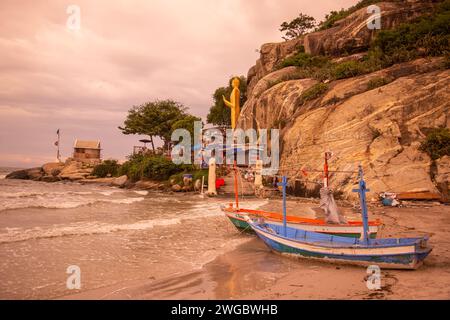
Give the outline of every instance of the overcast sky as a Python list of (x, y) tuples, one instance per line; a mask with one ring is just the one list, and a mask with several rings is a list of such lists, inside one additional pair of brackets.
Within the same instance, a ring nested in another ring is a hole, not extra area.
[[(177, 0), (118, 1), (108, 0), (39, 1), (0, 0), (0, 166), (28, 167), (55, 160), (56, 129), (61, 128), (63, 158), (70, 156), (74, 139), (101, 139), (104, 158), (124, 159), (138, 143), (139, 136), (125, 136), (116, 128), (124, 122), (128, 108), (149, 100), (170, 98), (185, 104), (193, 114), (205, 118), (212, 101), (211, 95), (217, 87), (225, 85), (231, 75), (245, 75), (260, 55), (254, 51), (264, 43), (282, 41), (278, 28), (281, 22), (293, 19), (300, 11), (321, 20), (329, 11), (348, 7), (358, 1), (354, 0)], [(70, 4), (78, 5), (81, 10), (80, 30), (72, 30), (66, 25), (70, 15), (66, 11)]]

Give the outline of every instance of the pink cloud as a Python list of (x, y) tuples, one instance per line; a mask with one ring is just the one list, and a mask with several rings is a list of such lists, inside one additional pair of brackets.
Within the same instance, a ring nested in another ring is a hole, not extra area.
[[(319, 20), (330, 11), (354, 4), (357, 0), (319, 0), (315, 1), (295, 0), (251, 0), (105, 1), (25, 1), (1, 0), (0, 8), (0, 165), (38, 164), (45, 159), (53, 158), (54, 133), (58, 127), (64, 133), (63, 156), (69, 156), (74, 138), (102, 139), (105, 156), (123, 159), (140, 137), (123, 136), (118, 129), (131, 106), (148, 100), (171, 98), (187, 105), (193, 114), (205, 117), (211, 104), (211, 95), (216, 88), (225, 84), (230, 75), (245, 74), (259, 56), (254, 51), (264, 43), (282, 41), (278, 29), (280, 22), (294, 18), (299, 11), (315, 16)], [(66, 9), (69, 4), (78, 4), (81, 9), (81, 31), (69, 31), (66, 26)]]

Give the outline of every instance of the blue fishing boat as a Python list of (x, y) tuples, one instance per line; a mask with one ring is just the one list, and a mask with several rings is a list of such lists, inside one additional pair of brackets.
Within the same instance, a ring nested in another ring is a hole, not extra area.
[[(266, 223), (260, 219), (254, 220), (247, 217), (247, 221), (255, 233), (273, 250), (282, 254), (302, 258), (317, 259), (330, 262), (363, 265), (377, 265), (382, 268), (397, 269), (417, 269), (433, 249), (427, 243), (429, 237), (401, 238), (369, 239), (367, 208), (365, 195), (367, 191), (363, 176), (362, 167), (359, 171), (360, 178), (359, 189), (353, 190), (359, 193), (363, 219), (364, 233), (361, 239), (337, 236), (287, 227), (285, 217), (283, 225)], [(283, 177), (283, 182), (279, 185), (283, 186), (283, 213), (286, 218), (285, 190), (287, 183), (286, 177)]]

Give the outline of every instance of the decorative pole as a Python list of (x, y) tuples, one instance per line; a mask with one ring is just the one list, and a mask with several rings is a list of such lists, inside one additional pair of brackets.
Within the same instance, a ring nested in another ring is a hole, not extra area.
[(57, 148), (57, 158), (58, 162), (61, 162), (60, 157), (60, 129), (58, 129), (57, 132), (57, 140), (55, 144), (56, 144)]
[(282, 177), (282, 182), (277, 184), (278, 186), (282, 186), (283, 202), (283, 227), (284, 235), (286, 238), (287, 234), (287, 226), (286, 201), (286, 195), (287, 177), (285, 176)]
[(239, 209), (239, 205), (238, 186), (238, 181), (237, 174), (238, 176), (237, 163), (235, 158), (234, 163), (234, 186), (235, 198), (236, 208)]
[(369, 244), (370, 240), (369, 233), (368, 218), (368, 214), (366, 198), (366, 193), (370, 191), (370, 190), (366, 188), (366, 184), (364, 180), (363, 174), (363, 170), (361, 164), (359, 166), (359, 175), (360, 179), (359, 183), (359, 187), (358, 189), (354, 189), (351, 191), (355, 192), (359, 192), (360, 204), (362, 210), (363, 228), (363, 232), (362, 241), (363, 239), (364, 244)]
[(324, 166), (324, 187), (328, 187), (329, 185), (329, 175), (328, 164), (328, 160), (332, 157), (332, 153), (330, 152), (325, 152), (324, 155), (324, 161), (325, 159)]
[(324, 187), (327, 188), (328, 186), (328, 171), (327, 152), (325, 152), (324, 155), (325, 162), (324, 163)]

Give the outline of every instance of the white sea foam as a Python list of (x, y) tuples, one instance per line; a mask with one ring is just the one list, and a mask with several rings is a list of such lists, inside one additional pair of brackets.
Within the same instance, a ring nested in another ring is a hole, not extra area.
[(140, 191), (133, 191), (137, 194), (146, 196), (144, 195), (148, 195), (149, 192), (144, 190)]
[(118, 199), (94, 199), (84, 198), (70, 199), (72, 198), (59, 199), (56, 197), (49, 198), (47, 197), (38, 197), (35, 199), (28, 199), (27, 201), (23, 200), (19, 202), (14, 200), (10, 201), (3, 201), (0, 205), (0, 211), (15, 209), (36, 208), (61, 209), (67, 209), (76, 208), (89, 205), (93, 205), (97, 203), (105, 203), (126, 204), (130, 204), (142, 201), (146, 199), (142, 197)]
[(6, 233), (0, 233), (0, 243), (6, 243), (22, 241), (33, 239), (38, 239), (59, 237), (66, 236), (75, 236), (97, 234), (104, 234), (121, 231), (131, 231), (153, 229), (151, 228), (157, 227), (173, 225), (181, 223), (184, 220), (189, 220), (216, 216), (220, 216), (221, 214), (217, 207), (210, 204), (209, 209), (215, 208), (217, 210), (199, 211), (189, 211), (190, 214), (174, 218), (161, 218), (137, 221), (132, 223), (124, 224), (111, 224), (98, 222), (80, 223), (76, 223), (65, 225), (55, 225), (49, 228), (45, 228), (37, 227), (29, 229), (15, 228), (8, 228)]

